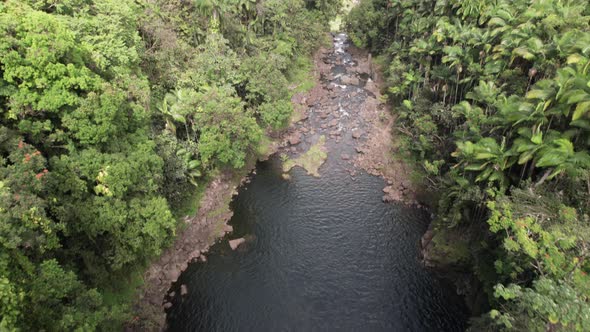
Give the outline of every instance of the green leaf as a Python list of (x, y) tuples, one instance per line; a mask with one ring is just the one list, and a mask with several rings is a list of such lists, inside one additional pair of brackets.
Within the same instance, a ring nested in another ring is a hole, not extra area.
[(485, 166), (485, 164), (470, 164), (464, 167), (464, 169), (468, 171), (478, 171), (482, 170)]
[(488, 26), (492, 27), (493, 26), (505, 26), (506, 24), (506, 23), (502, 18), (498, 17), (492, 17), (488, 22)]
[(491, 168), (487, 168), (476, 178), (475, 182), (480, 182), (489, 178), (493, 171), (493, 169)]
[(476, 153), (475, 155), (475, 159), (482, 160), (488, 159), (492, 159), (496, 157), (496, 155), (492, 153), (486, 152), (482, 152), (480, 153)]
[(517, 47), (519, 48), (515, 48), (512, 53), (515, 55), (519, 56), (527, 60), (534, 60), (535, 56), (535, 55), (525, 48), (523, 47)]
[(518, 162), (520, 165), (524, 164), (533, 158), (535, 151), (528, 151), (520, 155)]
[(186, 124), (186, 120), (185, 117), (180, 114), (176, 113), (172, 113), (171, 115), (174, 120), (181, 123)]
[(545, 90), (537, 89), (533, 89), (526, 94), (526, 98), (529, 99), (538, 99), (545, 100), (549, 98), (551, 93)]
[(567, 94), (568, 97), (567, 102), (569, 104), (574, 104), (578, 103), (582, 101), (586, 101), (590, 100), (590, 94), (583, 90), (579, 89), (574, 89), (576, 90), (569, 91)]
[(200, 166), (201, 164), (202, 163), (198, 160), (191, 160), (188, 164), (188, 169), (192, 169), (191, 170), (196, 168)]
[(572, 121), (576, 121), (588, 112), (590, 111), (590, 101), (586, 101), (578, 104), (572, 116)]
[(582, 118), (579, 119), (574, 121), (573, 120), (570, 124), (571, 126), (584, 129), (590, 131), (590, 121), (586, 119)]
[(585, 58), (581, 56), (582, 55), (576, 53), (571, 55), (567, 58), (567, 64), (574, 64), (578, 63)]
[(408, 110), (412, 110), (413, 109), (413, 105), (411, 101), (406, 99), (407, 100), (403, 100), (403, 104)]
[(537, 134), (535, 134), (531, 137), (531, 141), (537, 145), (542, 144), (543, 138), (543, 134), (540, 130)]

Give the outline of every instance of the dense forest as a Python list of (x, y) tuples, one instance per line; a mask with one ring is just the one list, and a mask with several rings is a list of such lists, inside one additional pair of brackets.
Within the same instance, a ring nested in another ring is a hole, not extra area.
[[(0, 4), (0, 331), (118, 330), (133, 319), (131, 306), (144, 269), (175, 239), (183, 217), (196, 211), (204, 186), (222, 172), (241, 170), (265, 150), (270, 140), (288, 126), (292, 111), (291, 94), (309, 88), (310, 54), (324, 41), (329, 22), (340, 11), (341, 0), (117, 0), (6, 0)], [(590, 36), (590, 2), (581, 0), (360, 0), (344, 20), (353, 43), (370, 51), (382, 71), (387, 97), (397, 118), (394, 124), (401, 156), (416, 169), (415, 179), (429, 196), (436, 214), (430, 257), (437, 265), (476, 276), (469, 291), (486, 295), (472, 307), (475, 315), (470, 322), (472, 330), (590, 331)]]
[(287, 125), (292, 111), (290, 99), (311, 68), (309, 55), (322, 41), (329, 19), (340, 8), (337, 0), (196, 0), (192, 1), (70, 0), (7, 0), (0, 5), (0, 331), (118, 330), (130, 318), (130, 305), (137, 276), (174, 239), (179, 219), (198, 205), (199, 192), (217, 172), (241, 168), (265, 146), (268, 137)]
[(384, 71), (388, 100), (395, 105), (394, 112), (398, 117), (394, 128), (403, 140), (400, 150), (414, 164), (426, 190), (436, 194), (436, 219), (434, 223), (434, 255), (439, 264), (472, 271), (487, 296), (479, 317), (472, 319), (471, 326), (474, 331), (511, 329), (526, 331), (590, 331), (590, 153), (590, 3), (585, 0), (362, 0), (345, 21), (354, 43), (379, 55), (378, 61)]

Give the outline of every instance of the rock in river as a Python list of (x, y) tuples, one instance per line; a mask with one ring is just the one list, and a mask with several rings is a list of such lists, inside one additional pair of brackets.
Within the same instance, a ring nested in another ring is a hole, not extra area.
[(359, 85), (360, 83), (359, 79), (353, 76), (347, 75), (345, 77), (344, 75), (341, 79), (342, 84), (347, 85)]
[(243, 238), (239, 238), (237, 239), (231, 240), (230, 239), (229, 244), (232, 250), (236, 250), (241, 244), (245, 243), (245, 239)]
[(299, 132), (295, 132), (289, 139), (289, 144), (292, 145), (296, 145), (300, 143), (301, 141), (301, 134)]

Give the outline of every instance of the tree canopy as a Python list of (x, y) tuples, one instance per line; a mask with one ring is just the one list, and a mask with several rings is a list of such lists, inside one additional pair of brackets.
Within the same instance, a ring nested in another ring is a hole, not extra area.
[(309, 56), (327, 29), (323, 19), (338, 7), (338, 1), (294, 1), (288, 5), (276, 0), (212, 1), (8, 0), (0, 5), (0, 330), (71, 330), (118, 329), (129, 317), (129, 301), (111, 294), (123, 293), (132, 271), (140, 270), (173, 241), (186, 200), (218, 170), (239, 169), (254, 157), (263, 135), (286, 126), (291, 113), (288, 74), (295, 69), (293, 59)]
[(347, 18), (347, 26), (354, 42), (377, 53), (384, 66), (388, 97), (399, 115), (396, 125), (405, 137), (402, 151), (413, 159), (428, 191), (437, 192), (438, 200), (434, 242), (453, 247), (458, 243), (445, 243), (444, 238), (460, 238), (469, 249), (467, 267), (462, 257), (445, 258), (472, 271), (483, 287), (492, 310), (472, 322), (472, 330), (554, 330), (583, 331), (589, 329), (590, 243), (590, 117), (590, 4), (582, 0), (560, 1), (490, 1), (362, 0)]

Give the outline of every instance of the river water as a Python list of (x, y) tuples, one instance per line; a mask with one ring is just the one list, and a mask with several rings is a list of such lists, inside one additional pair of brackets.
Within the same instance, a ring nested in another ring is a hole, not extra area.
[[(250, 183), (242, 187), (231, 205), (234, 215), (230, 222), (234, 229), (230, 239), (244, 237), (247, 241), (235, 251), (231, 251), (226, 238), (211, 248), (207, 263), (192, 263), (172, 288), (176, 295), (171, 301), (173, 305), (168, 311), (167, 323), (169, 331), (464, 331), (467, 314), (461, 300), (453, 290), (421, 265), (419, 258), (419, 242), (428, 225), (428, 215), (425, 211), (400, 204), (381, 202), (385, 181), (358, 170), (351, 176), (351, 164), (341, 157), (342, 153), (354, 153), (353, 138), (343, 135), (328, 141), (328, 159), (321, 169), (319, 178), (308, 176), (303, 169), (297, 167), (290, 171), (291, 180), (282, 178), (281, 160), (277, 156), (258, 164)], [(355, 66), (346, 50), (346, 36), (337, 35), (332, 58), (347, 66)], [(314, 129), (304, 138), (301, 147), (309, 146), (324, 132), (335, 129), (317, 127), (320, 119), (312, 108), (308, 122)], [(353, 90), (364, 96), (361, 85), (344, 87), (333, 103), (343, 104)], [(350, 116), (340, 112), (338, 130), (347, 131), (347, 126), (361, 126), (344, 118)], [(188, 295), (180, 296), (180, 284), (187, 285)], [(335, 76), (342, 74), (342, 66), (333, 66)]]

